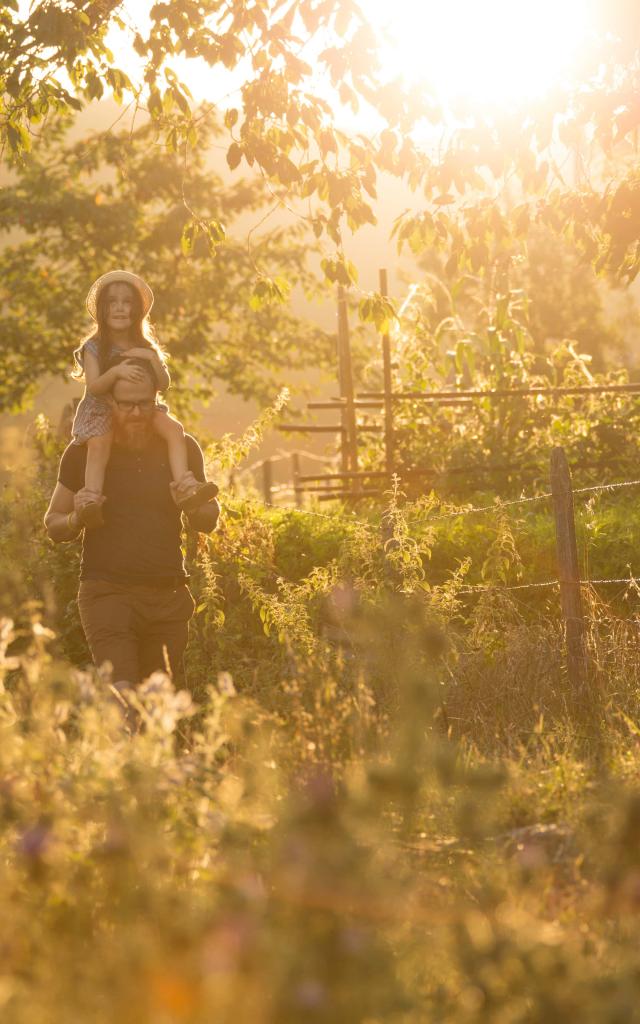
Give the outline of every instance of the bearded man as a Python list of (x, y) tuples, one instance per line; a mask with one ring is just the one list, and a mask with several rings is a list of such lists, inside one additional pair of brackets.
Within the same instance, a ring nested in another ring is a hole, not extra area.
[[(111, 662), (114, 686), (134, 686), (156, 670), (169, 670), (174, 677), (180, 678), (194, 602), (188, 587), (181, 547), (182, 516), (177, 507), (165, 441), (151, 427), (158, 395), (156, 380), (147, 360), (138, 360), (143, 373), (137, 382), (116, 379), (111, 394), (114, 436), (102, 496), (84, 488), (87, 445), (69, 444), (61, 458), (57, 482), (44, 520), (47, 533), (54, 543), (74, 540), (82, 533), (82, 555), (78, 601), (81, 622), (95, 665)], [(186, 514), (190, 526), (201, 532), (214, 531), (220, 509), (216, 499)], [(205, 481), (204, 458), (196, 439), (186, 434), (189, 469), (196, 481)], [(83, 508), (98, 501), (103, 504), (104, 525), (83, 527)]]

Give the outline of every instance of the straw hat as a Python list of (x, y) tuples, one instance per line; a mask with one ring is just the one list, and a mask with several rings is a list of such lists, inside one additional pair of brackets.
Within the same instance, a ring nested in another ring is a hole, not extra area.
[(87, 310), (93, 319), (97, 321), (97, 305), (99, 295), (103, 288), (114, 283), (125, 283), (133, 287), (141, 297), (143, 316), (147, 315), (151, 309), (154, 301), (153, 292), (146, 282), (139, 276), (131, 272), (123, 270), (114, 270), (104, 274), (95, 281), (89, 290), (86, 301)]

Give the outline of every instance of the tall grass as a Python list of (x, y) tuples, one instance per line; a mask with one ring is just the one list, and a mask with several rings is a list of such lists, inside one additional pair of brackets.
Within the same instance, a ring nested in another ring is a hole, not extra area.
[[(566, 683), (561, 629), (551, 594), (525, 601), (496, 587), (480, 597), (464, 592), (468, 580), (510, 582), (534, 572), (526, 546), (548, 529), (542, 519), (498, 524), (417, 528), (396, 494), (382, 523), (372, 517), (315, 519), (238, 502), (228, 508), (220, 533), (188, 542), (197, 607), (188, 659), (189, 690), (176, 693), (170, 680), (158, 673), (130, 696), (142, 727), (131, 736), (104, 671), (89, 670), (74, 616), (75, 547), (33, 543), (55, 455), (42, 435), (39, 471), (27, 487), (7, 493), (0, 507), (7, 582), (0, 648), (0, 1014), (10, 1024), (81, 1021), (85, 1024), (188, 1022), (374, 1024), (634, 1021), (640, 1017), (640, 974), (637, 968), (640, 842), (638, 642), (633, 592), (607, 603), (593, 593), (588, 608), (592, 686), (585, 695), (589, 714), (579, 715)], [(594, 538), (589, 555), (602, 558)]]

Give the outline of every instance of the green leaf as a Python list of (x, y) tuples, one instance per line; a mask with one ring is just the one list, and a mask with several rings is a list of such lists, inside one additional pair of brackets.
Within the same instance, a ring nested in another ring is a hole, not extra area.
[(282, 276), (278, 276), (272, 279), (264, 276), (258, 279), (254, 287), (249, 303), (251, 309), (257, 311), (265, 305), (273, 303), (281, 304), (287, 301), (291, 287), (290, 281)]
[(282, 154), (278, 159), (277, 168), (278, 177), (283, 184), (287, 185), (300, 180), (300, 174), (296, 166), (286, 155)]
[(189, 103), (185, 95), (173, 84), (170, 88), (170, 93), (181, 112), (185, 117), (189, 117), (191, 115), (191, 111)]
[(236, 142), (232, 143), (227, 152), (226, 157), (227, 163), (230, 169), (233, 170), (240, 164), (243, 154), (243, 150)]
[(17, 154), (31, 150), (31, 139), (27, 129), (21, 124), (13, 121), (8, 123), (6, 130), (9, 146), (12, 151)]
[(204, 227), (208, 247), (211, 255), (215, 255), (218, 245), (225, 240), (226, 236), (225, 229), (221, 222), (214, 219), (207, 222)]
[(208, 221), (207, 228), (209, 233), (216, 242), (223, 242), (226, 238), (226, 233), (224, 225), (218, 220), (213, 219)]
[(183, 255), (188, 257), (193, 251), (195, 241), (199, 233), (200, 227), (197, 221), (191, 220), (186, 223), (183, 229), (180, 241), (180, 245)]
[(249, 306), (254, 311), (260, 310), (267, 300), (268, 290), (268, 285), (266, 279), (260, 278), (255, 284), (249, 300)]
[(291, 284), (288, 279), (278, 274), (273, 280), (273, 298), (282, 303), (286, 302), (289, 296), (291, 288)]
[(148, 106), (149, 113), (155, 120), (163, 115), (163, 104), (161, 95), (157, 87), (153, 86), (149, 91)]

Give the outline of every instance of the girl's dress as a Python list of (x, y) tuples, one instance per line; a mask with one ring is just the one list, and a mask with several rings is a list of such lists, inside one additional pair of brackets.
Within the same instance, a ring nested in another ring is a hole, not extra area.
[[(85, 444), (91, 437), (102, 436), (110, 432), (112, 428), (112, 407), (107, 395), (93, 395), (85, 389), (84, 395), (78, 404), (72, 426), (72, 444)], [(83, 362), (84, 355), (87, 350), (98, 359), (98, 347), (96, 339), (90, 339), (84, 343), (79, 353), (79, 359)], [(112, 346), (108, 354), (108, 359), (123, 354), (123, 350)], [(157, 408), (163, 411), (168, 411), (168, 405), (159, 403)]]

